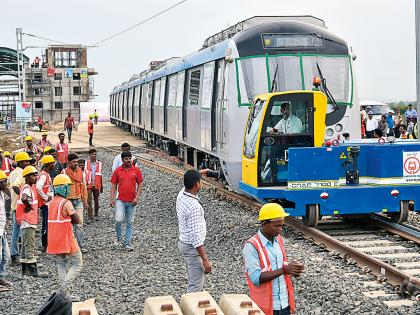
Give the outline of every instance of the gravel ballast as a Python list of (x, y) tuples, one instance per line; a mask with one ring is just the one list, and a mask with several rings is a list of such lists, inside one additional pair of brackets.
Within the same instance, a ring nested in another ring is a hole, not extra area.
[[(187, 284), (186, 268), (177, 248), (178, 230), (175, 206), (176, 195), (182, 187), (181, 179), (147, 167), (141, 167), (145, 179), (143, 192), (134, 223), (133, 244), (136, 250), (127, 253), (122, 247), (112, 245), (115, 238), (114, 225), (114, 210), (108, 206), (110, 186), (108, 182), (112, 161), (114, 155), (105, 151), (99, 151), (98, 158), (105, 163), (103, 172), (105, 188), (101, 198), (100, 221), (84, 227), (85, 231), (86, 246), (90, 251), (83, 256), (84, 264), (82, 274), (76, 279), (74, 292), (83, 299), (96, 298), (96, 306), (100, 314), (142, 314), (145, 298), (157, 295), (172, 295), (179, 301), (180, 295), (186, 292)], [(294, 280), (298, 314), (420, 314), (420, 306), (390, 310), (378, 299), (370, 299), (363, 296), (362, 292), (370, 290), (363, 287), (363, 281), (374, 280), (370, 275), (346, 277), (345, 273), (360, 272), (360, 269), (332, 257), (307, 241), (299, 237), (286, 227), (283, 232), (289, 260), (295, 259), (304, 263), (307, 271), (299, 278)], [(207, 228), (207, 238), (205, 246), (213, 266), (213, 272), (206, 277), (206, 289), (218, 301), (223, 293), (248, 293), (241, 251), (243, 243), (257, 231), (256, 214), (244, 209), (225, 200), (219, 200), (210, 191), (202, 191), (199, 195), (206, 214)], [(43, 264), (41, 270), (49, 273), (49, 278), (39, 279), (20, 276), (20, 267), (9, 267), (8, 279), (14, 282), (14, 290), (0, 293), (0, 314), (33, 314), (58, 287), (55, 257), (41, 253), (39, 261)], [(381, 289), (392, 293), (392, 286), (386, 286)], [(10, 237), (10, 223), (7, 230)]]

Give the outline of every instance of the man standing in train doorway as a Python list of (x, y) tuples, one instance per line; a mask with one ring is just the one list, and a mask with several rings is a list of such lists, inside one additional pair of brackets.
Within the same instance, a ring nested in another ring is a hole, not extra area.
[(245, 262), (246, 278), (249, 287), (251, 299), (257, 304), (266, 315), (270, 314), (277, 315), (288, 315), (295, 312), (295, 305), (293, 287), (290, 276), (300, 276), (304, 270), (304, 265), (295, 261), (288, 263), (284, 246), (283, 239), (280, 235), (284, 224), (285, 217), (289, 215), (279, 204), (273, 203), (267, 203), (260, 210), (258, 219), (261, 224), (261, 228), (258, 233), (247, 241), (243, 249), (243, 257)]

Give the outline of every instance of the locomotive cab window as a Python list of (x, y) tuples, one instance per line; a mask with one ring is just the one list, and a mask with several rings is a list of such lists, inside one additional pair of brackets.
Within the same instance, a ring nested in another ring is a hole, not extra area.
[(288, 149), (291, 147), (309, 147), (314, 146), (314, 114), (313, 94), (309, 93), (278, 95), (272, 97), (269, 101), (262, 126), (262, 130), (260, 138), (258, 162), (259, 168), (259, 181), (262, 186), (287, 185), (288, 171)]

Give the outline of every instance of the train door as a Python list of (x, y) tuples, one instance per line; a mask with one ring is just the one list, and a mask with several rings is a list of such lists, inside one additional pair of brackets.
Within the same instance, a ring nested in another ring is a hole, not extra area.
[(242, 167), (242, 181), (253, 186), (282, 186), (287, 185), (288, 177), (288, 148), (293, 147), (310, 147), (322, 145), (323, 137), (325, 132), (326, 98), (324, 94), (317, 92), (317, 94), (311, 93), (287, 93), (275, 94), (266, 100), (257, 100), (251, 110), (247, 125), (244, 144)]
[(226, 122), (226, 114), (225, 114), (227, 107), (227, 100), (225, 97), (225, 59), (217, 60), (215, 72), (215, 95), (213, 104), (212, 109), (212, 147), (214, 148), (218, 147), (219, 150), (225, 150), (226, 142), (226, 133), (224, 129)]
[(154, 128), (154, 108), (156, 105), (159, 106), (157, 105), (159, 104), (155, 104), (155, 98), (156, 92), (155, 90), (156, 86), (156, 82), (158, 81), (153, 81), (152, 86), (152, 94), (150, 104), (151, 104), (150, 111), (150, 126), (152, 131)]
[(165, 78), (165, 88), (163, 108), (164, 111), (163, 116), (163, 120), (164, 126), (163, 128), (164, 134), (167, 134), (168, 130), (168, 107), (169, 89), (169, 85), (170, 81), (169, 76), (166, 80)]

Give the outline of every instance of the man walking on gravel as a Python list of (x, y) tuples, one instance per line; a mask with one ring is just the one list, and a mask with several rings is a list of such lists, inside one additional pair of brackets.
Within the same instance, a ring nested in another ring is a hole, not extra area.
[(130, 152), (130, 145), (127, 143), (123, 143), (121, 146), (121, 154), (119, 154), (114, 158), (112, 168), (112, 172), (113, 172), (119, 167), (123, 164), (122, 157), (122, 153), (125, 152)]
[[(208, 258), (204, 248), (204, 244), (206, 236), (206, 222), (204, 216), (204, 211), (199, 201), (197, 195), (201, 188), (201, 175), (199, 171), (193, 170), (188, 170), (184, 175), (184, 188), (178, 194), (176, 202), (176, 208), (179, 226), (179, 236), (178, 247), (180, 252), (184, 257), (186, 264), (188, 275), (188, 281), (189, 283), (187, 293), (203, 291), (204, 286), (205, 274), (211, 273), (212, 265)], [(200, 172), (205, 175), (208, 170), (204, 170)]]
[(68, 112), (68, 116), (65, 119), (64, 124), (64, 128), (67, 132), (68, 136), (68, 142), (71, 143), (71, 139), (72, 131), (75, 125), (75, 122), (74, 117), (71, 116), (71, 112)]
[[(121, 244), (122, 240), (122, 223), (126, 221), (126, 226), (124, 246), (127, 251), (131, 251), (135, 248), (131, 245), (132, 231), (132, 225), (134, 221), (136, 209), (142, 189), (143, 177), (141, 171), (136, 167), (132, 165), (132, 154), (129, 152), (123, 152), (121, 155), (123, 164), (114, 171), (111, 180), (111, 184), (110, 203), (111, 207), (115, 207), (116, 232), (117, 238), (114, 244), (117, 245)], [(115, 193), (118, 188), (118, 196), (115, 201)]]
[(83, 222), (83, 212), (84, 208), (87, 208), (87, 195), (86, 184), (84, 178), (82, 169), (78, 165), (78, 156), (75, 154), (68, 154), (68, 167), (63, 170), (63, 173), (69, 177), (72, 181), (72, 185), (70, 185), (70, 193), (66, 199), (70, 200), (79, 217), (79, 223), (73, 224), (75, 234), (77, 241), (82, 253), (86, 253), (88, 251), (84, 247)]
[(295, 312), (295, 305), (293, 287), (290, 276), (300, 276), (304, 270), (304, 265), (295, 261), (288, 263), (284, 246), (283, 239), (280, 235), (284, 224), (284, 218), (289, 215), (279, 204), (273, 203), (267, 203), (260, 210), (258, 220), (261, 224), (261, 228), (258, 233), (248, 240), (243, 249), (243, 256), (245, 263), (246, 279), (249, 287), (251, 299), (257, 304), (266, 315), (270, 314), (277, 315), (288, 315)]
[[(48, 230), (48, 243), (47, 254), (56, 255), (58, 264), (58, 275), (61, 287), (65, 290), (69, 291), (74, 280), (80, 272), (82, 268), (82, 254), (79, 247), (72, 228), (72, 224), (78, 225), (80, 219), (71, 202), (65, 198), (70, 194), (70, 186), (72, 182), (70, 178), (63, 174), (55, 176), (53, 183), (55, 195), (49, 205)], [(70, 269), (67, 272), (67, 263)], [(79, 300), (77, 298), (73, 300)]]
[(55, 146), (56, 151), (57, 149), (57, 160), (64, 166), (62, 167), (67, 167), (68, 157), (68, 144), (64, 142), (65, 138), (65, 134), (63, 133), (59, 133), (58, 138), (59, 136), (59, 144), (58, 142)]
[[(97, 161), (97, 151), (94, 149), (90, 149), (88, 153), (89, 153), (89, 159), (85, 161), (84, 171), (85, 173), (88, 197), (88, 211), (89, 219), (92, 223), (94, 219), (97, 221), (99, 220), (99, 195), (103, 192), (102, 175), (102, 162)], [(94, 210), (93, 207), (93, 202), (94, 204)]]

